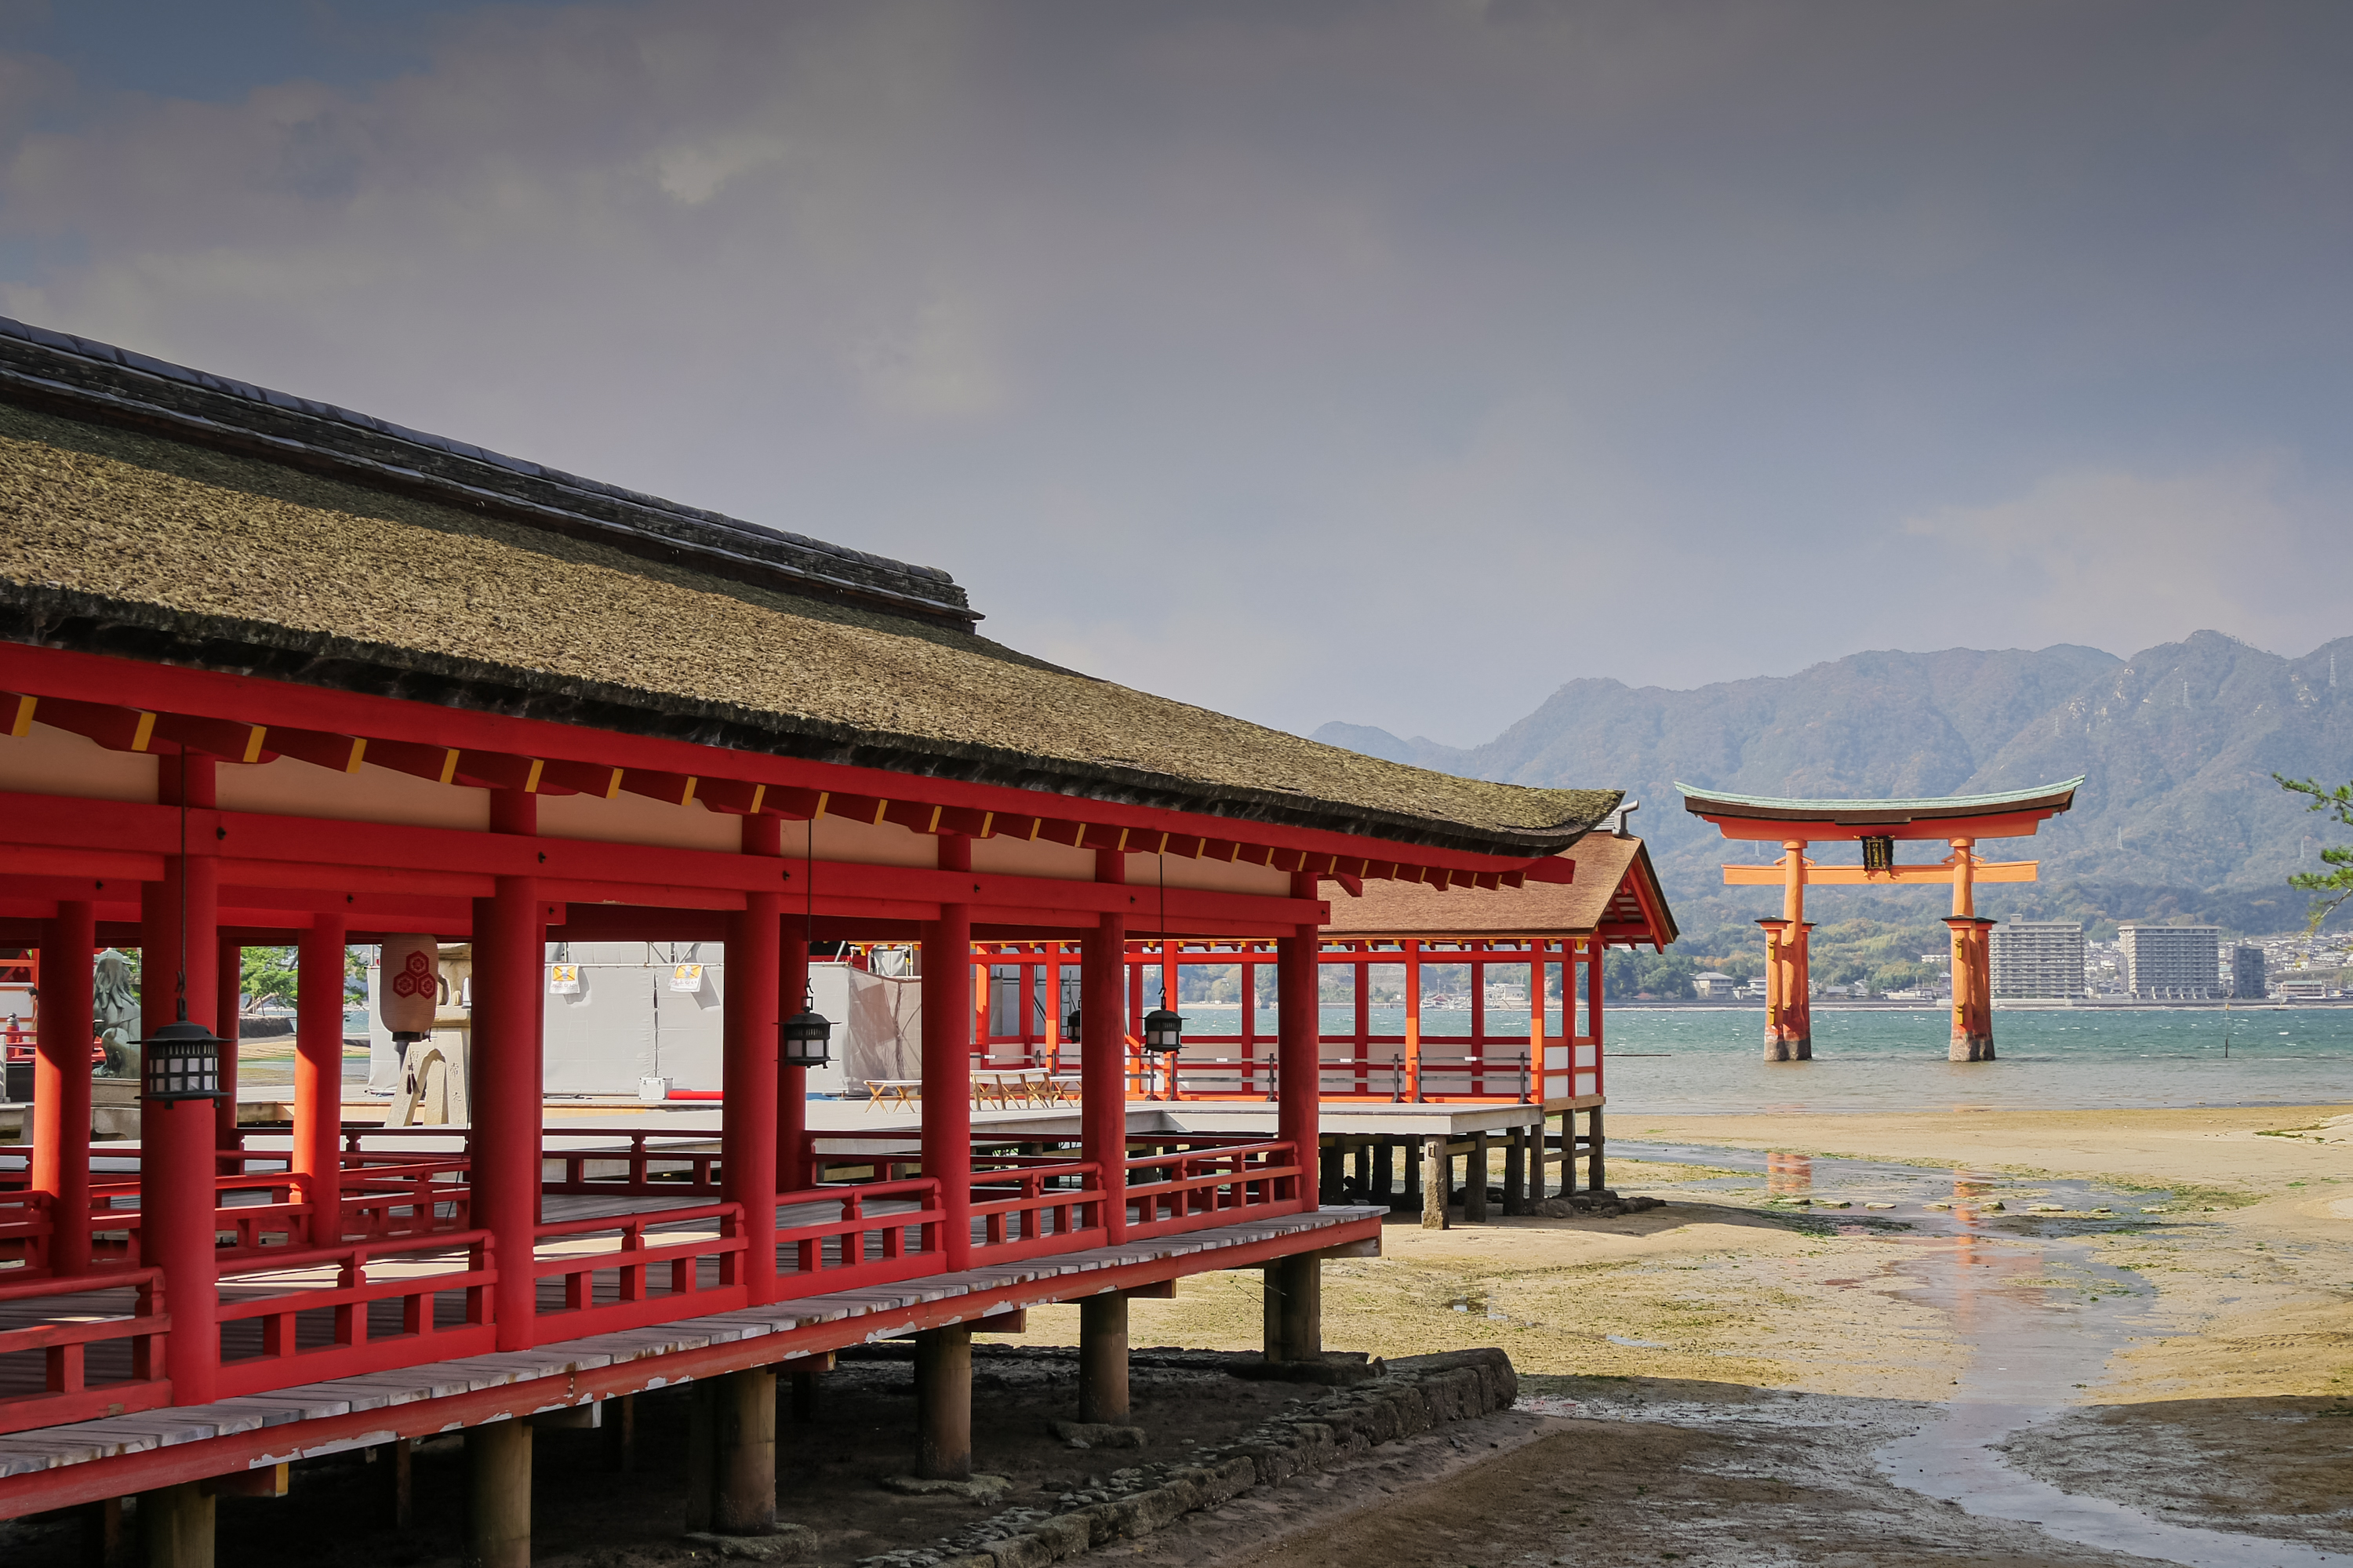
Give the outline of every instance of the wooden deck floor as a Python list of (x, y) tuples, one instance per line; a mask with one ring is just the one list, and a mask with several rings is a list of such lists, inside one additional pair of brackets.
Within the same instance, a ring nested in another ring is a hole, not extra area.
[[(1219, 1268), (1216, 1255), (1276, 1238), (1380, 1217), (1387, 1211), (1370, 1207), (1329, 1207), (1317, 1211), (913, 1280), (890, 1286), (818, 1295), (766, 1307), (545, 1345), (525, 1351), (486, 1355), (216, 1402), (0, 1436), (0, 1478), (87, 1463), (164, 1446), (533, 1381), (853, 1319), (875, 1319), (861, 1338), (888, 1338), (893, 1313), (960, 1296), (1034, 1285), (1008, 1305), (1031, 1305), (1069, 1296), (1074, 1274), (1184, 1258), (1180, 1274)], [(362, 1436), (308, 1445), (295, 1432), (270, 1446), (285, 1456), (309, 1457), (365, 1445)]]

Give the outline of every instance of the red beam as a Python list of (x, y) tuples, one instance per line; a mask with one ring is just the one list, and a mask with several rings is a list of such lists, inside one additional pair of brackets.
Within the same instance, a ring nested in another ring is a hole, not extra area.
[[(9, 644), (0, 647), (0, 676), (10, 692), (32, 691), (132, 715), (150, 710), (368, 737), (365, 761), (448, 781), (446, 770), (425, 771), (418, 758), (456, 749), (520, 759), (570, 760), (839, 794), (844, 802), (828, 814), (858, 815), (852, 802), (916, 798), (944, 806), (1013, 814), (1038, 811), (1041, 799), (1067, 800), (1070, 822), (1085, 826), (1089, 847), (1101, 847), (1094, 835), (1131, 829), (1146, 838), (1172, 831), (1229, 837), (1242, 824), (1201, 812), (1165, 810), (799, 759), (385, 697), (67, 651)], [(1251, 843), (1355, 857), (1381, 840), (1329, 830), (1250, 822), (1245, 835)], [(1520, 869), (1530, 857), (1420, 848), (1414, 858), (1433, 865), (1490, 872)], [(1129, 842), (1130, 853), (1158, 853), (1155, 842)]]

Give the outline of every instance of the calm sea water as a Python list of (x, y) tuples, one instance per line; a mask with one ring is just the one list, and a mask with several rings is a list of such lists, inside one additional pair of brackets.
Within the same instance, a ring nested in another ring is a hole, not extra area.
[[(2353, 1008), (2232, 1010), (2226, 1017), (2220, 1010), (1998, 1010), (1995, 1016), (1996, 1063), (1955, 1065), (1945, 1060), (1951, 1023), (1947, 1010), (1816, 1010), (1812, 1062), (1767, 1064), (1762, 1060), (1763, 1010), (1759, 1008), (1651, 1009), (1626, 1006), (1607, 1011), (1608, 1091), (1611, 1110), (1629, 1114), (1882, 1111), (1925, 1109), (2155, 1107), (2280, 1104), (2353, 1104)], [(1238, 1012), (1187, 1005), (1188, 1036), (1196, 1040), (1237, 1030)], [(1425, 1012), (1428, 1034), (1467, 1033), (1468, 1013)], [(1493, 1010), (1487, 1020), (1491, 1034), (1525, 1031), (1527, 1013)], [(1372, 1009), (1374, 1033), (1402, 1033), (1402, 1008)], [(1324, 1008), (1326, 1031), (1353, 1028), (1353, 1008)], [(1258, 1030), (1271, 1035), (1276, 1022), (1271, 1009), (1258, 1012)]]

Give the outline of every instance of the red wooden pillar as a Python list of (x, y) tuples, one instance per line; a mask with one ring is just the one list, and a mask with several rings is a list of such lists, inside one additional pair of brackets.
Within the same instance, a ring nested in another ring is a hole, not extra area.
[[(1082, 942), (1080, 1051), (1083, 1159), (1096, 1166), (1104, 1197), (1103, 1220), (1106, 1245), (1123, 1245), (1128, 1229), (1125, 1177), (1127, 1151), (1124, 995), (1127, 974), (1125, 916), (1107, 912)], [(1125, 882), (1124, 854), (1115, 850), (1098, 850), (1096, 881), (1114, 885)]]
[[(1298, 1208), (1310, 1211), (1319, 1205), (1320, 1044), (1318, 926), (1303, 925), (1278, 941), (1278, 1139), (1293, 1146), (1293, 1162), (1299, 1166)], [(1302, 872), (1293, 875), (1293, 897), (1314, 899), (1321, 895), (1316, 876)]]
[(747, 894), (745, 910), (730, 915), (726, 933), (726, 987), (723, 1001), (723, 1181), (725, 1199), (743, 1205), (742, 1235), (745, 1245), (739, 1275), (751, 1305), (775, 1300), (778, 1135), (779, 961), (781, 895)]
[[(164, 1299), (174, 1325), (166, 1341), (165, 1368), (175, 1404), (206, 1404), (216, 1396), (219, 1354), (216, 1246), (216, 1107), (208, 1098), (165, 1103), (142, 1101), (140, 1261), (164, 1271)], [(182, 974), (187, 1019), (212, 1021), (216, 1010), (217, 860), (210, 853), (166, 856), (164, 881), (142, 885), (142, 1032), (148, 1035), (178, 1020)], [(162, 772), (173, 774), (168, 793), (185, 790), (191, 805), (209, 806), (211, 798), (208, 758), (164, 758)], [(209, 830), (190, 835), (189, 849), (208, 848)]]
[[(1603, 1026), (1604, 968), (1604, 948), (1599, 937), (1588, 940), (1587, 961), (1587, 984), (1589, 1032), (1595, 1053), (1594, 1093), (1605, 1094), (1606, 1051)], [(1569, 1093), (1575, 1092), (1573, 1074)]]
[[(942, 903), (939, 920), (924, 926), (922, 954), (923, 1028), (922, 1151), (923, 1172), (938, 1181), (943, 1221), (943, 1264), (949, 1272), (966, 1268), (970, 1261), (971, 1087), (973, 1030), (971, 906), (968, 903)], [(943, 835), (938, 842), (941, 870), (969, 871), (970, 840), (960, 835)]]
[(222, 1041), (219, 1077), (221, 1098), (215, 1102), (215, 1133), (216, 1148), (225, 1150), (240, 1150), (243, 1144), (237, 1120), (238, 1065), (241, 1019), (242, 948), (234, 942), (223, 941), (217, 945), (214, 1032)]
[(297, 1025), (291, 1169), (308, 1179), (308, 1198), (312, 1206), (310, 1234), (313, 1245), (334, 1245), (341, 1240), (341, 1110), (346, 927), (341, 913), (316, 914), (301, 937), (298, 963)]
[(492, 1288), (496, 1350), (524, 1350), (533, 1343), (535, 1307), (534, 1252), (541, 1193), (542, 1049), (538, 1008), (544, 936), (534, 879), (501, 876), (492, 897), (474, 900), (472, 991), (474, 1001), (470, 1049), (472, 1121), (469, 1140), (473, 1224), (492, 1234), (496, 1279)]
[[(799, 1191), (809, 1183), (807, 1163), (807, 1068), (779, 1065), (776, 1077), (776, 1157), (779, 1192)], [(810, 954), (805, 928), (794, 922), (788, 911), (782, 920), (778, 953), (776, 1008), (779, 1020), (794, 1016), (810, 1004)], [(833, 1020), (837, 1031), (831, 1049), (847, 1050), (847, 1020)]]
[(44, 923), (39, 958), (41, 988), (37, 1022), (31, 1189), (50, 1195), (52, 1227), (47, 1265), (53, 1277), (84, 1274), (90, 1266), (90, 1149), (91, 1124), (90, 1048), (93, 1033), (92, 966), (95, 943), (94, 906), (88, 901), (60, 901), (56, 917)]

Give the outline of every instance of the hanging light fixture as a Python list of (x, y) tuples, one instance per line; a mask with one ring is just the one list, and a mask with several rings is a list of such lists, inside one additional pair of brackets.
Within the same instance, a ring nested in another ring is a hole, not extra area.
[(1061, 1036), (1061, 1044), (1076, 1044), (1081, 1043), (1082, 1036), (1081, 1033), (1083, 1012), (1082, 1008), (1073, 1008), (1065, 1018)]
[(202, 1024), (189, 1021), (186, 996), (187, 943), (187, 754), (184, 748), (180, 755), (181, 832), (180, 881), (181, 906), (179, 966), (175, 981), (176, 1020), (137, 1043), (142, 1053), (142, 1098), (161, 1104), (170, 1104), (189, 1099), (222, 1098), (220, 1054), (225, 1043)]
[[(829, 1065), (830, 1022), (814, 1009), (813, 980), (806, 986), (803, 1011), (785, 1020), (780, 1026), (779, 1063), (784, 1067), (820, 1068)], [(813, 859), (814, 821), (808, 824), (805, 851), (805, 952), (813, 950)]]
[[(1163, 994), (1163, 1005), (1147, 1013), (1143, 1020), (1143, 1049), (1168, 1056), (1181, 1051), (1183, 1018), (1166, 1004), (1174, 999)], [(1160, 948), (1165, 960), (1167, 949), (1166, 925), (1166, 850), (1160, 856)], [(1168, 971), (1164, 962), (1164, 975)]]

